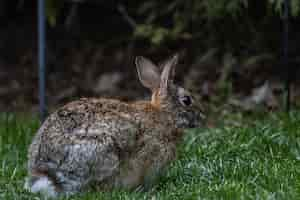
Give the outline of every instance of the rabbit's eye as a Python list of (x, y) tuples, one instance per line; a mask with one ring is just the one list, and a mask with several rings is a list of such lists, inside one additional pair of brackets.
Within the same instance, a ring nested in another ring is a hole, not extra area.
[(180, 103), (184, 106), (188, 106), (192, 104), (192, 100), (190, 96), (184, 96), (180, 98)]

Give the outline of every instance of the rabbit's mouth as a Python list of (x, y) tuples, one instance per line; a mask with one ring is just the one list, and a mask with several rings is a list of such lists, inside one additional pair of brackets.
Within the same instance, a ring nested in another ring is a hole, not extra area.
[(201, 120), (199, 114), (194, 111), (184, 111), (179, 113), (178, 112), (177, 121), (177, 126), (181, 128), (195, 128), (200, 126), (200, 122)]
[(197, 128), (198, 126), (198, 124), (194, 122), (192, 122), (191, 124), (190, 122), (189, 128)]
[(188, 129), (189, 128), (195, 128), (200, 127), (200, 116), (196, 113), (192, 113), (194, 114), (190, 114), (192, 115), (190, 121)]

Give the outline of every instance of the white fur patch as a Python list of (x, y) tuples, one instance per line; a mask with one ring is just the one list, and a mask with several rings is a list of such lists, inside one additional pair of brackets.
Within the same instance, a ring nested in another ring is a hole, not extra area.
[(56, 197), (57, 195), (57, 191), (56, 193), (55, 188), (52, 182), (46, 177), (41, 177), (33, 183), (31, 187), (29, 185), (26, 181), (25, 185), (25, 189), (28, 189), (30, 192), (35, 193), (40, 193), (45, 196), (48, 197)]

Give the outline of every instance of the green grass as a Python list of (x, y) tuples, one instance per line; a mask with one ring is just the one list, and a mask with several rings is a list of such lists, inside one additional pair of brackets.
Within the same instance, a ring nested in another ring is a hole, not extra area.
[[(91, 192), (74, 196), (68, 199), (83, 199), (87, 200), (98, 199), (105, 199), (109, 200), (118, 199), (198, 199), (226, 199), (230, 200), (241, 199), (283, 199), (287, 200), (300, 199), (300, 112), (294, 112), (289, 115), (283, 114), (267, 114), (266, 116), (250, 117), (246, 120), (242, 120), (235, 126), (223, 125), (217, 128), (192, 130), (188, 133), (178, 151), (178, 159), (171, 164), (166, 173), (162, 176), (154, 187), (146, 192), (137, 191), (133, 192), (123, 191), (101, 192)], [(16, 119), (13, 115), (0, 115), (0, 199), (6, 200), (19, 199), (41, 199), (38, 195), (31, 194), (23, 190), (24, 178), (26, 174), (26, 155), (31, 139), (38, 127), (37, 121), (23, 118)]]

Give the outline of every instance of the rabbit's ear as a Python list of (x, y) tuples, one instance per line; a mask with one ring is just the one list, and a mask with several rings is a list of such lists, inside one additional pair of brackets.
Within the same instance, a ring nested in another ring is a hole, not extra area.
[(177, 64), (178, 60), (178, 56), (176, 53), (174, 56), (165, 63), (161, 76), (160, 85), (160, 92), (166, 94), (167, 92), (168, 84), (172, 81), (173, 81), (175, 74), (175, 67)]
[(136, 56), (135, 62), (138, 74), (139, 79), (140, 81), (143, 85), (144, 86), (152, 90), (153, 91), (159, 88), (160, 80), (160, 74), (158, 68), (149, 60), (143, 57), (139, 56), (137, 58)]

